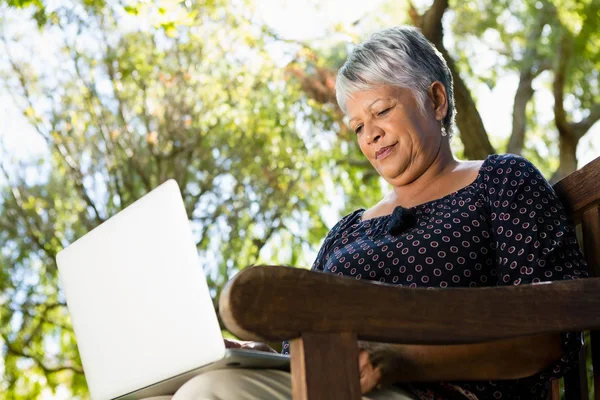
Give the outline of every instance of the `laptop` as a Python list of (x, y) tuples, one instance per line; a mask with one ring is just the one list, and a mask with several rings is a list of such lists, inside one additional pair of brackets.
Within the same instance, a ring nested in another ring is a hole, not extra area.
[(178, 185), (174, 180), (169, 180), (120, 212), (57, 254), (59, 274), (63, 287), (91, 397), (95, 400), (119, 399), (128, 400), (172, 394), (188, 380), (209, 369), (232, 367), (289, 369), (289, 357), (279, 354), (237, 349), (226, 349), (215, 310), (197, 252), (194, 238)]

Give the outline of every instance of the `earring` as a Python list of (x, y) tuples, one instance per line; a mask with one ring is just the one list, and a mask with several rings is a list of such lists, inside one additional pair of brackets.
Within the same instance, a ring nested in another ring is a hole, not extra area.
[(441, 134), (444, 138), (445, 137), (447, 136), (447, 132), (445, 127), (442, 124), (441, 129)]

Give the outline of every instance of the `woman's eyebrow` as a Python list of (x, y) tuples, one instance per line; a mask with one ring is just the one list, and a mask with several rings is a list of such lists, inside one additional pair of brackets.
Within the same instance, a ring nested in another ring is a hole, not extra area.
[[(387, 97), (383, 98), (379, 98), (375, 100), (370, 104), (366, 107), (366, 109), (370, 109), (377, 103), (381, 101), (388, 100), (389, 98), (390, 97)], [(350, 119), (349, 122), (350, 123), (355, 120), (359, 118), (358, 117), (354, 117)]]
[(386, 97), (384, 98), (379, 98), (372, 102), (368, 107), (370, 109), (374, 105), (379, 102), (382, 101), (388, 100), (389, 98), (390, 97)]

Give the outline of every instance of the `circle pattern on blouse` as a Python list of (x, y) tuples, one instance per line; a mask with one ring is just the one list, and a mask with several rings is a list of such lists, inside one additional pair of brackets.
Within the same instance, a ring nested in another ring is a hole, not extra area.
[[(587, 268), (573, 229), (560, 202), (551, 186), (531, 163), (524, 158), (512, 155), (491, 155), (484, 161), (475, 180), (467, 186), (444, 197), (410, 208), (417, 218), (413, 225), (396, 234), (390, 234), (392, 214), (363, 221), (364, 208), (357, 210), (343, 218), (327, 235), (313, 266), (313, 270), (411, 288), (422, 287), (435, 288), (533, 284), (554, 280), (575, 279), (588, 276)], [(573, 363), (580, 345), (579, 335), (563, 335), (565, 355), (557, 365), (531, 379), (517, 381), (462, 383), (457, 385), (461, 390), (471, 392), (479, 399), (542, 399), (545, 395), (545, 383), (549, 377), (562, 375)], [(284, 342), (284, 354), (290, 350)]]

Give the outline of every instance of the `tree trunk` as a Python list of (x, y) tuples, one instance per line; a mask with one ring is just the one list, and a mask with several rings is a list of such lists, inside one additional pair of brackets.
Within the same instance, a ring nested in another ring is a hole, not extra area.
[(575, 134), (570, 133), (568, 134), (561, 134), (559, 137), (559, 158), (560, 162), (558, 168), (550, 179), (551, 183), (555, 183), (577, 169), (577, 159), (576, 152), (579, 139)]
[(543, 71), (552, 67), (550, 59), (541, 58), (539, 54), (540, 40), (544, 28), (548, 22), (556, 18), (556, 14), (554, 6), (546, 0), (541, 1), (542, 8), (537, 15), (535, 24), (533, 24), (527, 36), (527, 42), (525, 47), (525, 51), (521, 59), (519, 83), (514, 99), (512, 125), (512, 131), (507, 148), (506, 152), (521, 155), (524, 145), (527, 124), (526, 111), (527, 105), (533, 96), (534, 92), (532, 85), (533, 80)]
[(524, 144), (526, 126), (527, 122), (526, 115), (526, 110), (527, 104), (532, 97), (534, 92), (532, 86), (533, 75), (530, 71), (522, 72), (517, 90), (513, 107), (512, 131), (507, 148), (507, 152), (514, 154), (521, 155)]
[(494, 148), (490, 142), (480, 114), (467, 86), (460, 76), (454, 62), (448, 54), (444, 48), (442, 52), (452, 72), (454, 83), (454, 93), (456, 109), (456, 122), (460, 132), (460, 136), (464, 146), (464, 154), (465, 158), (473, 160), (484, 159), (489, 155), (496, 152)]
[(495, 150), (491, 144), (476, 105), (452, 58), (443, 44), (443, 31), (442, 18), (448, 7), (448, 0), (435, 0), (431, 7), (421, 16), (412, 5), (409, 13), (415, 26), (419, 27), (426, 38), (434, 44), (446, 60), (452, 74), (454, 82), (454, 94), (456, 109), (456, 121), (464, 147), (464, 156), (468, 159), (484, 159), (490, 154), (494, 154)]

